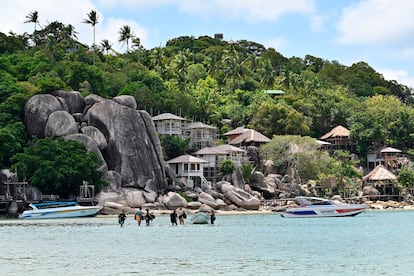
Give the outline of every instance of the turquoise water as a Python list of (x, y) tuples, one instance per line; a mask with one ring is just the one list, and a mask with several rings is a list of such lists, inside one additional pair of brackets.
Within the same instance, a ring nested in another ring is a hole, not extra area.
[(120, 228), (115, 217), (31, 221), (21, 220), (0, 220), (0, 275), (178, 275), (412, 275), (414, 271), (414, 211), (369, 211), (358, 216), (350, 218), (283, 218), (277, 213), (257, 215), (217, 215), (216, 225), (189, 225), (171, 227), (167, 216), (158, 216), (150, 227), (138, 226), (130, 215), (124, 228)]

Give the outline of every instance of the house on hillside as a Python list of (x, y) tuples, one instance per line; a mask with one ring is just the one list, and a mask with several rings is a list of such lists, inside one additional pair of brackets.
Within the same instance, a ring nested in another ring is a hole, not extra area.
[(208, 180), (204, 177), (203, 170), (203, 164), (208, 162), (208, 161), (189, 155), (182, 155), (165, 162), (169, 165), (171, 170), (173, 170), (177, 177), (180, 178), (186, 179), (186, 186), (190, 188), (203, 187), (203, 189), (211, 189), (211, 182), (207, 181)]
[(390, 147), (386, 147), (373, 151), (372, 151), (367, 154), (367, 165), (368, 169), (373, 169), (377, 166), (379, 165), (383, 165), (386, 169), (393, 171), (394, 171), (400, 168), (406, 162), (406, 158), (402, 157), (401, 155), (402, 151), (398, 149)]
[(210, 147), (214, 145), (217, 141), (217, 127), (215, 127), (199, 122), (192, 122), (194, 123), (189, 123), (184, 130), (184, 137), (189, 139), (191, 145), (193, 145), (196, 149), (200, 149), (206, 147)]
[(176, 135), (183, 136), (183, 129), (185, 129), (187, 123), (187, 119), (181, 117), (170, 113), (163, 113), (156, 116), (152, 117), (157, 133), (161, 135)]
[(396, 175), (387, 169), (382, 165), (377, 165), (373, 170), (363, 177), (363, 181), (365, 186), (369, 186), (368, 185), (376, 187), (380, 192), (381, 194), (386, 195), (394, 195), (394, 186), (397, 182), (397, 178)]
[(248, 146), (254, 146), (258, 147), (263, 144), (268, 143), (271, 139), (267, 137), (261, 133), (255, 130), (242, 127), (240, 127), (230, 131), (223, 134), (228, 137), (228, 142), (230, 145), (237, 146), (242, 148), (246, 148)]
[(355, 143), (353, 143), (350, 139), (350, 131), (346, 128), (340, 125), (338, 125), (330, 131), (319, 138), (320, 140), (325, 141), (331, 143), (328, 147), (328, 151), (343, 150), (351, 152), (355, 152)]
[(213, 183), (213, 186), (216, 182), (216, 178), (220, 170), (221, 163), (225, 160), (228, 159), (232, 160), (235, 165), (240, 165), (248, 162), (247, 154), (245, 150), (235, 147), (231, 145), (226, 144), (213, 147), (206, 147), (195, 152), (194, 154), (195, 156), (207, 161), (207, 163), (203, 163), (203, 169), (205, 178)]

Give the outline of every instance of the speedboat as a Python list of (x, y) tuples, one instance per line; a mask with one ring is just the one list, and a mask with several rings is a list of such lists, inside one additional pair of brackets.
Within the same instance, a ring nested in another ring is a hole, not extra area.
[(195, 215), (191, 217), (190, 220), (193, 224), (208, 224), (210, 219), (210, 215), (206, 213), (202, 212), (198, 212), (200, 213), (193, 214)]
[(366, 210), (367, 206), (362, 204), (337, 204), (331, 200), (315, 197), (308, 197), (301, 196), (293, 199), (298, 205), (298, 207), (294, 207), (288, 208), (280, 215), (283, 217), (296, 217), (300, 218), (309, 217), (340, 217), (355, 216), (361, 213)]
[(29, 204), (30, 209), (25, 211), (19, 215), (19, 218), (26, 219), (41, 219), (64, 218), (89, 217), (94, 216), (104, 207), (100, 206), (81, 206), (76, 202), (47, 202), (45, 203)]

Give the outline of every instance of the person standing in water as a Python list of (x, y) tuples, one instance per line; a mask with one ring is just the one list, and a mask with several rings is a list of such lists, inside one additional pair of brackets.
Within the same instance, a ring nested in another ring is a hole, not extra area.
[(177, 214), (175, 208), (172, 213), (170, 215), (170, 220), (172, 225), (175, 226), (173, 225), (177, 226)]
[(141, 222), (143, 218), (141, 208), (140, 206), (135, 215), (135, 219), (137, 222), (139, 227), (141, 224)]
[(123, 226), (125, 222), (126, 218), (125, 212), (123, 212), (119, 214), (118, 217), (118, 222), (120, 225), (120, 227), (124, 227)]
[(150, 212), (148, 208), (147, 207), (145, 216), (146, 226), (149, 226), (151, 221), (156, 217)]
[(178, 211), (178, 216), (180, 224), (182, 224), (183, 226), (184, 222), (185, 217), (186, 219), (186, 214), (184, 210), (180, 207)]
[(215, 220), (216, 219), (214, 210), (212, 210), (210, 216), (210, 221), (213, 226)]

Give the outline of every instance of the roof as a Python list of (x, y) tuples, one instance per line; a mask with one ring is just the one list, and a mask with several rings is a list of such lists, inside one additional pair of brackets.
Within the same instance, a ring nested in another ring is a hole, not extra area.
[(223, 144), (225, 145), (221, 145), (214, 147), (206, 147), (199, 150), (194, 153), (194, 154), (201, 155), (213, 155), (226, 154), (234, 152), (245, 152), (245, 150), (238, 148), (228, 144)]
[(196, 122), (192, 123), (189, 123), (186, 128), (187, 129), (195, 129), (199, 128), (208, 129), (217, 129), (217, 128), (200, 122)]
[(246, 131), (247, 129), (243, 127), (237, 127), (237, 128), (227, 132), (223, 134), (223, 135), (227, 136), (240, 134)]
[(284, 95), (285, 93), (284, 91), (280, 90), (264, 90), (264, 93), (271, 95)]
[(350, 131), (346, 128), (340, 125), (338, 125), (329, 132), (319, 138), (322, 139), (327, 139), (337, 137), (349, 137), (350, 135)]
[(271, 139), (269, 138), (257, 131), (252, 129), (246, 129), (243, 133), (238, 136), (228, 143), (235, 145), (234, 144), (248, 143), (251, 142), (266, 143), (270, 141)]
[(387, 147), (383, 149), (379, 152), (382, 153), (398, 153), (402, 152), (401, 150), (390, 147)]
[(386, 181), (384, 180), (396, 181), (397, 179), (396, 175), (392, 173), (392, 172), (388, 170), (382, 165), (378, 165), (378, 166), (374, 168), (371, 172), (364, 176), (363, 179), (365, 181)]
[(208, 163), (208, 161), (202, 159), (189, 155), (182, 155), (165, 162), (169, 164), (184, 163)]
[(177, 120), (186, 121), (186, 119), (179, 116), (175, 115), (171, 113), (163, 113), (153, 117), (152, 116), (152, 120), (156, 121), (165, 120)]

